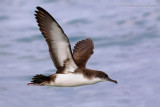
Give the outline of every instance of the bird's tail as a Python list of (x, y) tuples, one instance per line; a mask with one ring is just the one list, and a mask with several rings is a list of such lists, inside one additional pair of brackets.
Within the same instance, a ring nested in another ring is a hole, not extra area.
[(50, 82), (50, 76), (45, 76), (41, 74), (36, 74), (38, 75), (35, 75), (32, 79), (31, 83), (28, 83), (28, 85), (36, 85), (43, 86)]

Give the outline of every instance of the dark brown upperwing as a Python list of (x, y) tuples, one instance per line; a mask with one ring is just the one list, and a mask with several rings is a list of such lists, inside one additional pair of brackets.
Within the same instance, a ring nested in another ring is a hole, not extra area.
[(76, 63), (79, 68), (85, 68), (86, 66), (86, 64), (91, 55), (94, 53), (93, 48), (94, 50), (94, 45), (92, 40), (88, 38), (85, 40), (84, 40), (77, 42), (77, 43), (74, 48), (73, 52), (73, 56)]

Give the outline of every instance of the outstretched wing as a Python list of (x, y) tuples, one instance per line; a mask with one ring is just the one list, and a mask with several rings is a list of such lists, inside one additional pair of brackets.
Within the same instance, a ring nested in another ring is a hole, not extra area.
[(49, 50), (51, 58), (53, 61), (58, 73), (66, 73), (67, 71), (71, 72), (75, 72), (74, 71), (77, 67), (76, 63), (75, 63), (72, 55), (71, 50), (70, 44), (68, 38), (61, 27), (60, 26), (52, 16), (46, 11), (42, 8), (41, 7), (37, 7), (38, 11), (34, 11), (37, 13), (35, 14), (38, 24), (39, 28), (40, 26), (40, 31), (41, 31), (49, 47)]
[(88, 38), (88, 39), (77, 42), (77, 43), (74, 48), (73, 52), (73, 56), (76, 63), (79, 68), (85, 68), (86, 66), (86, 64), (91, 55), (94, 53), (93, 48), (94, 50), (94, 45), (92, 40)]

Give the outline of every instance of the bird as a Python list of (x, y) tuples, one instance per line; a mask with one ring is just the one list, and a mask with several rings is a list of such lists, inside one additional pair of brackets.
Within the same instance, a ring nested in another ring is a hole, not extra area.
[(57, 22), (46, 10), (41, 7), (37, 6), (37, 9), (34, 14), (40, 30), (46, 41), (48, 45), (49, 49), (50, 56), (57, 70), (54, 74), (47, 76), (45, 76), (41, 74), (37, 74), (33, 76), (32, 80), (28, 85), (46, 86), (65, 87), (73, 87), (85, 85), (89, 85), (94, 84), (100, 82), (109, 81), (117, 84), (118, 82), (117, 81), (110, 78), (105, 72), (97, 70), (93, 70), (86, 68), (86, 64), (88, 60), (94, 52), (94, 45), (92, 39), (88, 38), (84, 40), (78, 41), (74, 47), (73, 52), (72, 54), (72, 52), (70, 43), (68, 38), (61, 27)]

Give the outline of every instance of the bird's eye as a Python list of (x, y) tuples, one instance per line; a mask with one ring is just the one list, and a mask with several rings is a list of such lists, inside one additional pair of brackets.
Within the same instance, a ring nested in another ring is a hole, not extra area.
[(102, 75), (100, 76), (103, 78), (106, 76)]

